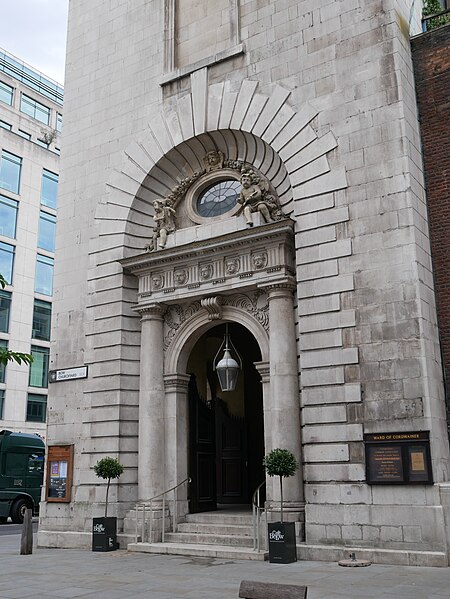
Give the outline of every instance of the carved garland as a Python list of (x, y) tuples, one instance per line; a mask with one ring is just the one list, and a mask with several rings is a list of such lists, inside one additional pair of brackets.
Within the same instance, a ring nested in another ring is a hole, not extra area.
[(236, 171), (240, 174), (240, 180), (242, 187), (238, 202), (241, 206), (238, 213), (243, 212), (248, 226), (253, 226), (252, 212), (260, 212), (265, 222), (271, 222), (287, 218), (282, 212), (280, 203), (278, 198), (271, 188), (268, 180), (259, 173), (250, 165), (242, 161), (226, 159), (221, 151), (209, 151), (203, 159), (204, 167), (201, 171), (197, 171), (177, 184), (165, 198), (158, 198), (153, 201), (154, 213), (154, 225), (152, 238), (145, 246), (146, 251), (155, 251), (165, 247), (168, 235), (176, 230), (176, 207), (185, 196), (190, 187), (205, 174), (224, 169), (230, 169)]
[[(220, 320), (222, 316), (219, 306), (230, 306), (238, 308), (245, 311), (254, 317), (263, 327), (267, 332), (269, 329), (269, 305), (268, 296), (265, 290), (258, 290), (251, 294), (238, 294), (231, 296), (220, 296), (220, 298), (206, 298), (200, 301), (197, 301), (187, 306), (176, 304), (168, 306), (164, 317), (165, 331), (163, 346), (165, 351), (170, 346), (176, 333), (182, 324), (184, 323), (201, 309), (206, 309), (209, 314), (209, 320)], [(213, 312), (215, 318), (210, 318)]]

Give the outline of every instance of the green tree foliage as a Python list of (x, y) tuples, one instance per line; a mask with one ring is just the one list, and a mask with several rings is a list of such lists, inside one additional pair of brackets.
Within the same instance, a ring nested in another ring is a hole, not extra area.
[(124, 466), (120, 463), (118, 459), (109, 457), (105, 457), (97, 462), (94, 467), (95, 474), (100, 478), (108, 480), (107, 487), (106, 495), (105, 514), (107, 518), (108, 498), (110, 483), (111, 479), (117, 479), (122, 474), (124, 470)]
[[(444, 9), (439, 0), (425, 0), (423, 10), (422, 16), (425, 17), (433, 15), (442, 12)], [(426, 21), (426, 30), (429, 31), (436, 28), (446, 24), (450, 23), (450, 15), (449, 14), (431, 19), (428, 21)]]
[(299, 466), (299, 465), (295, 457), (289, 450), (277, 448), (274, 449), (266, 455), (263, 461), (263, 465), (266, 471), (269, 476), (279, 476), (280, 482), (280, 490), (281, 522), (283, 522), (283, 487), (282, 482), (283, 478), (290, 477), (294, 475)]
[[(0, 365), (6, 366), (9, 361), (14, 361), (19, 364), (19, 365), (23, 363), (27, 365), (31, 364), (33, 361), (33, 357), (29, 354), (18, 352), (13, 351), (0, 347)], [(4, 277), (0, 273), (0, 286), (2, 289), (6, 286), (7, 282)]]

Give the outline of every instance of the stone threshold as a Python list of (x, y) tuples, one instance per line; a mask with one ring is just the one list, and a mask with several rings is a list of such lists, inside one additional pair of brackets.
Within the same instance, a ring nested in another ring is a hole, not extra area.
[(218, 558), (239, 559), (246, 560), (263, 561), (268, 559), (268, 553), (263, 551), (259, 552), (249, 548), (242, 547), (238, 548), (226, 546), (203, 544), (173, 543), (130, 543), (127, 551), (156, 554), (163, 554)]

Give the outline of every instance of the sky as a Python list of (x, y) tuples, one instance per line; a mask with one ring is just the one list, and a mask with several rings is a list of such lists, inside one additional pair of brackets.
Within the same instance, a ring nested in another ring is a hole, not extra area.
[(59, 83), (64, 84), (64, 72), (68, 6), (69, 0), (0, 0), (0, 47), (27, 63)]

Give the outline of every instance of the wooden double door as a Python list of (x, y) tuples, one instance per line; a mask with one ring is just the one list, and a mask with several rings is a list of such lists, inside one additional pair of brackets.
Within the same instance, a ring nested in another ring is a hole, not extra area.
[(191, 513), (216, 510), (218, 504), (249, 504), (251, 500), (249, 486), (248, 437), (245, 419), (234, 416), (229, 413), (225, 402), (218, 397), (207, 403), (198, 393), (194, 378), (192, 376), (189, 387), (189, 423), (190, 453), (189, 460), (191, 483), (189, 500)]

